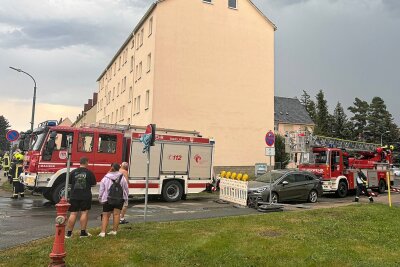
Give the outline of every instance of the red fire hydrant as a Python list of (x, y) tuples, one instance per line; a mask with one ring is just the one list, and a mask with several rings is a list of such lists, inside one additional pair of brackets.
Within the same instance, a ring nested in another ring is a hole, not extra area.
[(57, 215), (56, 220), (56, 225), (55, 237), (52, 251), (49, 256), (51, 260), (49, 266), (54, 267), (62, 267), (66, 266), (64, 259), (66, 255), (64, 244), (65, 240), (65, 224), (67, 220), (67, 212), (70, 205), (64, 197), (63, 197), (58, 204), (56, 204)]

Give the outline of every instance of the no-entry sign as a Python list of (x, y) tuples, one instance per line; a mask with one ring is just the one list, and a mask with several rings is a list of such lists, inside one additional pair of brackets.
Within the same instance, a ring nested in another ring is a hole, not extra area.
[(275, 134), (271, 131), (269, 131), (265, 136), (265, 141), (267, 145), (271, 147), (272, 146), (274, 146), (275, 142)]
[(14, 130), (11, 130), (7, 131), (6, 135), (6, 139), (10, 142), (13, 142), (19, 139), (20, 135), (18, 131)]

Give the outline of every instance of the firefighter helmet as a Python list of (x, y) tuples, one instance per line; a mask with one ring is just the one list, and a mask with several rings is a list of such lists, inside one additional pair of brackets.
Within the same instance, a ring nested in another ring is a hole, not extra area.
[(226, 173), (227, 172), (223, 171), (219, 174), (221, 175), (219, 176), (224, 178), (226, 174)]
[(14, 155), (15, 159), (19, 161), (20, 161), (24, 159), (24, 156), (20, 153), (18, 153)]

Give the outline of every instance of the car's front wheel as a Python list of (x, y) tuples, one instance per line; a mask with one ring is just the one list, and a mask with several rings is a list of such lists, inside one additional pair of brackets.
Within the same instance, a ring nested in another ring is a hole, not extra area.
[(309, 193), (308, 200), (308, 202), (312, 203), (316, 203), (318, 200), (318, 195), (317, 191), (313, 190), (312, 189)]
[(277, 193), (273, 192), (271, 194), (271, 203), (275, 203), (274, 204), (278, 203), (279, 199), (279, 197)]

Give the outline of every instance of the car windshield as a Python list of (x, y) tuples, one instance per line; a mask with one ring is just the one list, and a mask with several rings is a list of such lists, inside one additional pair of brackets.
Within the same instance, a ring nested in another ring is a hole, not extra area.
[(46, 132), (42, 132), (38, 134), (33, 136), (31, 146), (33, 151), (39, 151), (41, 148), (44, 140), (46, 136)]
[(256, 178), (256, 181), (268, 183), (271, 181), (274, 182), (276, 181), (284, 175), (284, 173), (276, 172), (269, 172), (267, 173), (262, 175)]

